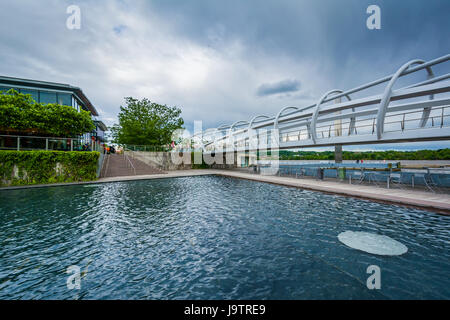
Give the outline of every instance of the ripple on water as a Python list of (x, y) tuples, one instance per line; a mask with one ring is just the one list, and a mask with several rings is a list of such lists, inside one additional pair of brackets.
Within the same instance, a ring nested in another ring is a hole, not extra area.
[[(0, 299), (238, 299), (310, 299), (449, 298), (450, 238), (449, 217), (425, 211), (267, 184), (221, 177), (204, 176), (195, 177), (73, 186), (5, 191), (0, 194)], [(408, 246), (408, 253), (398, 257), (381, 257), (350, 249), (338, 241), (337, 235), (347, 230), (362, 231), (390, 236)], [(78, 265), (84, 273), (81, 290), (77, 292), (66, 289), (67, 269), (71, 265)], [(377, 264), (382, 271), (382, 290), (375, 292), (366, 288), (367, 266)]]

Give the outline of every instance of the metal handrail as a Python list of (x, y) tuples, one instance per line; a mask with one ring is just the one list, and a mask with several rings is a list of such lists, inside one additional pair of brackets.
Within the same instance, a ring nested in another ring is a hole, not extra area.
[[(327, 114), (335, 112), (345, 108), (350, 109), (352, 108), (380, 103), (381, 99), (381, 95), (373, 96), (366, 98), (357, 99), (342, 103), (327, 106), (321, 113), (325, 113)], [(404, 89), (399, 89), (393, 92), (391, 100), (397, 100), (400, 98), (410, 98), (413, 93), (417, 96), (421, 96), (428, 95), (432, 92), (442, 90), (438, 85), (427, 85), (418, 89), (414, 90), (408, 87)], [(296, 120), (309, 121), (313, 113), (308, 112), (283, 121), (283, 122)], [(255, 126), (255, 128), (261, 128), (274, 125), (272, 121), (268, 121), (261, 126)], [(450, 92), (450, 82), (445, 82), (445, 92)], [(342, 114), (341, 117), (348, 117), (355, 116), (351, 112), (346, 114)], [(388, 111), (398, 108), (398, 106), (393, 106), (388, 109)], [(243, 133), (247, 130), (236, 131), (235, 134)], [(218, 140), (224, 140), (228, 138), (228, 136), (223, 136)], [(423, 103), (432, 103), (433, 101), (420, 102)], [(318, 123), (323, 121), (319, 118)], [(370, 111), (376, 113), (378, 110)], [(408, 89), (407, 92), (403, 90)], [(418, 104), (416, 102), (412, 105)], [(357, 112), (356, 116), (358, 116)]]
[[(441, 107), (433, 108), (432, 111), (436, 111), (441, 110), (441, 114), (437, 116), (431, 116), (430, 119), (436, 118), (436, 119), (442, 119), (450, 116), (450, 114), (444, 114), (444, 110), (450, 109), (450, 106)], [(386, 116), (386, 118), (399, 117), (413, 114), (417, 113), (421, 113), (423, 111), (408, 111), (410, 112), (405, 112)], [(283, 136), (292, 133), (300, 133), (308, 130), (304, 129), (294, 129), (290, 130), (284, 131), (280, 134)], [(373, 126), (372, 121), (376, 118), (372, 117), (373, 118), (361, 119), (360, 121), (372, 122), (369, 124), (356, 126), (356, 128), (369, 127)], [(341, 130), (347, 129), (349, 124), (351, 124), (351, 120), (349, 121), (343, 121), (339, 124), (344, 128)], [(328, 124), (321, 126), (317, 126), (317, 129), (324, 128), (329, 128), (330, 124)], [(416, 121), (421, 119), (419, 118), (412, 119), (407, 119), (401, 120), (406, 122), (409, 121)], [(397, 123), (400, 121), (384, 122), (387, 124)], [(258, 137), (262, 135), (256, 134), (255, 137)], [(443, 121), (441, 120), (441, 124), (443, 125)], [(243, 140), (237, 140), (238, 142)], [(244, 138), (247, 140), (249, 138)]]
[[(110, 155), (108, 154), (106, 154), (106, 158), (105, 162), (106, 162), (105, 168), (106, 169), (102, 170), (103, 171), (103, 175), (101, 176), (105, 177), (107, 174), (109, 167)], [(103, 165), (102, 168), (103, 169)]]
[(124, 149), (124, 158), (128, 161), (127, 164), (128, 162), (133, 170), (135, 176), (136, 174), (136, 170), (133, 164), (126, 153)]

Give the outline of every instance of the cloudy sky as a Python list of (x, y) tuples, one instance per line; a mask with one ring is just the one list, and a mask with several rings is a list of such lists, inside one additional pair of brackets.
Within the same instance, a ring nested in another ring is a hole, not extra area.
[[(335, 88), (348, 89), (391, 73), (408, 60), (418, 58), (426, 60), (438, 57), (450, 52), (450, 0), (397, 1), (361, 0), (226, 0), (161, 0), (155, 1), (121, 0), (72, 0), (0, 0), (0, 75), (67, 83), (81, 87), (98, 110), (105, 123), (113, 124), (125, 96), (146, 97), (155, 102), (180, 107), (188, 129), (192, 130), (193, 120), (202, 120), (205, 128), (249, 118), (256, 113), (273, 114), (286, 105), (305, 106), (315, 102), (324, 92)], [(366, 28), (367, 6), (377, 4), (381, 9), (381, 30), (370, 30)], [(81, 29), (71, 31), (66, 27), (67, 7), (73, 4), (81, 8)]]

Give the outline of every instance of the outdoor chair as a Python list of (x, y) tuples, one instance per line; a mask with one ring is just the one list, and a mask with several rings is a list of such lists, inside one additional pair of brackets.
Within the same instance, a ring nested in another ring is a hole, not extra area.
[(401, 181), (402, 176), (401, 173), (393, 173), (391, 172), (388, 177), (387, 180), (387, 187), (388, 189), (393, 185), (397, 185), (395, 186), (401, 187), (402, 185), (402, 179)]
[(414, 186), (414, 181), (418, 178), (423, 180), (426, 187), (426, 188), (430, 190), (431, 192), (436, 193), (437, 189), (437, 185), (433, 180), (428, 170), (426, 173), (414, 173), (412, 182), (413, 188)]
[(363, 182), (365, 178), (365, 173), (363, 169), (359, 170), (361, 171), (356, 171), (350, 174), (349, 175), (349, 182), (351, 185), (353, 181), (354, 181), (359, 184)]
[(375, 172), (367, 171), (365, 171), (365, 175), (364, 179), (366, 179), (369, 183), (373, 183), (374, 185), (379, 186), (378, 182), (377, 181), (376, 177), (380, 175)]
[(306, 170), (303, 168), (296, 168), (295, 178), (296, 176), (296, 178), (305, 177), (306, 175)]

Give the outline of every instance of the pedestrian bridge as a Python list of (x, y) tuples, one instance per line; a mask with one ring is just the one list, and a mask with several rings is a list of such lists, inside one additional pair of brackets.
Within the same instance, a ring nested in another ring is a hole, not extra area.
[[(298, 106), (287, 106), (280, 109), (276, 115), (257, 115), (247, 120), (239, 120), (233, 123), (213, 128), (194, 134), (193, 139), (207, 153), (218, 152), (242, 152), (269, 149), (283, 149), (325, 146), (447, 140), (450, 139), (450, 72), (450, 54), (429, 61), (412, 60), (404, 64), (393, 74), (349, 90), (332, 89), (326, 92), (312, 105), (302, 107)], [(399, 87), (398, 83), (409, 81), (407, 86)]]

